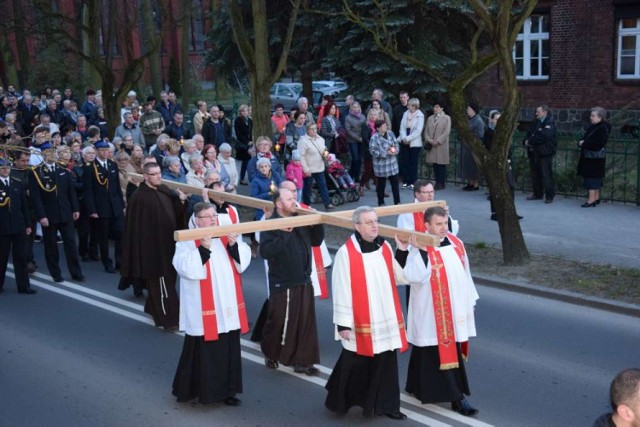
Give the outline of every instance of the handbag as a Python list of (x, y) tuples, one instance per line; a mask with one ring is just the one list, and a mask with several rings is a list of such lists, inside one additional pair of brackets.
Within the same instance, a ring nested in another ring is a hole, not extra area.
[(602, 149), (598, 150), (590, 150), (584, 149), (583, 152), (583, 157), (586, 159), (604, 159), (606, 156), (606, 152), (604, 146)]

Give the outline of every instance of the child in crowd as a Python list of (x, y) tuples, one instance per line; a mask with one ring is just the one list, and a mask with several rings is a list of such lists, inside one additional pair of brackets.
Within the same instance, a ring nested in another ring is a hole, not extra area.
[(286, 168), (286, 179), (291, 181), (295, 184), (297, 191), (297, 200), (300, 201), (302, 200), (303, 176), (303, 169), (300, 160), (300, 154), (298, 150), (294, 149), (291, 155), (291, 160)]
[(356, 186), (349, 174), (345, 170), (343, 166), (333, 153), (328, 155), (327, 160), (327, 168), (329, 173), (336, 179), (340, 186), (344, 189), (355, 188)]

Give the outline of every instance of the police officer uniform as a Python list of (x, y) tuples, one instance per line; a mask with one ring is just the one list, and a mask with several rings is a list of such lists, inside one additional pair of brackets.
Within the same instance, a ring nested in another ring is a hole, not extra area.
[[(66, 168), (58, 166), (54, 162), (49, 163), (43, 163), (33, 169), (30, 181), (30, 193), (38, 221), (47, 220), (48, 225), (42, 225), (46, 264), (51, 275), (56, 283), (63, 280), (59, 263), (59, 254), (56, 237), (59, 230), (62, 237), (65, 256), (68, 269), (73, 279), (77, 281), (84, 281), (80, 265), (73, 224), (75, 218), (79, 213), (79, 205), (71, 174)], [(47, 142), (41, 149), (52, 149)]]
[(36, 290), (30, 288), (30, 283), (27, 268), (26, 249), (27, 231), (30, 226), (30, 221), (27, 203), (27, 191), (22, 182), (9, 176), (10, 161), (0, 158), (0, 280), (0, 293), (2, 293), (9, 259), (9, 253), (12, 252), (12, 259), (18, 292), (22, 294), (35, 294)]

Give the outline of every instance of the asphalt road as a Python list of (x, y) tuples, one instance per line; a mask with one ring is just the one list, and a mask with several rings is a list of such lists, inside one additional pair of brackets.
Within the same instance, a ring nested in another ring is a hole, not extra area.
[[(181, 349), (182, 337), (156, 329), (142, 310), (142, 300), (116, 290), (117, 276), (104, 274), (97, 263), (82, 264), (89, 281), (81, 286), (69, 282), (54, 284), (42, 269), (33, 278), (33, 287), (40, 291), (36, 296), (18, 295), (12, 279), (8, 279), (0, 300), (0, 426), (197, 426), (201, 425), (234, 426), (396, 425), (391, 420), (379, 417), (364, 419), (356, 407), (345, 417), (338, 417), (323, 408), (326, 391), (322, 387), (340, 352), (340, 345), (333, 340), (330, 300), (317, 301), (322, 373), (318, 378), (300, 377), (284, 366), (277, 373), (264, 368), (259, 350), (245, 336), (243, 340), (243, 364), (244, 390), (241, 407), (233, 408), (222, 405), (178, 404), (171, 394), (171, 384)], [(448, 409), (448, 405), (422, 405), (403, 394), (403, 411), (411, 417), (401, 425), (546, 426), (586, 426), (607, 409), (609, 383), (617, 372), (631, 366), (640, 366), (640, 322), (635, 318), (479, 286), (480, 299), (477, 308), (478, 338), (472, 341), (468, 371), (472, 393), (470, 400), (481, 411), (476, 418), (461, 417)], [(254, 262), (245, 274), (244, 285), (250, 321), (255, 320), (264, 299), (264, 275), (262, 262)], [(409, 353), (399, 356), (401, 386), (405, 382)]]

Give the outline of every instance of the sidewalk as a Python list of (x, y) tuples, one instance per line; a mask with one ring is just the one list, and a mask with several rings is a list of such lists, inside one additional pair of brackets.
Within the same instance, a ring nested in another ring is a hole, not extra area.
[[(528, 249), (533, 254), (557, 256), (578, 261), (632, 268), (640, 268), (640, 207), (633, 205), (626, 205), (611, 203), (602, 203), (594, 208), (580, 208), (584, 200), (557, 196), (552, 204), (545, 204), (542, 200), (526, 201), (527, 194), (516, 192), (516, 206), (518, 213), (524, 217), (521, 226)], [(483, 188), (475, 192), (465, 192), (456, 186), (448, 185), (446, 189), (436, 192), (436, 200), (446, 200), (453, 218), (459, 221), (460, 227), (459, 236), (467, 244), (482, 242), (500, 248), (501, 244), (497, 221), (490, 221), (490, 207)], [(375, 191), (365, 191), (365, 197), (354, 203), (345, 203), (338, 209), (354, 209), (355, 205), (366, 204), (377, 206)], [(401, 202), (405, 203), (413, 201), (412, 190), (401, 190)], [(383, 218), (382, 223), (395, 224), (395, 218)], [(392, 198), (387, 198), (385, 203), (392, 204)]]
[[(521, 225), (525, 240), (530, 253), (567, 258), (577, 261), (631, 268), (640, 268), (640, 207), (628, 204), (602, 203), (594, 208), (580, 208), (584, 200), (557, 196), (552, 204), (545, 204), (542, 200), (526, 201), (527, 194), (516, 192), (516, 207), (519, 214), (524, 216)], [(457, 186), (447, 185), (447, 189), (436, 192), (436, 200), (446, 200), (453, 218), (459, 221), (460, 227), (459, 236), (467, 244), (482, 242), (500, 248), (501, 244), (497, 221), (490, 221), (490, 209), (484, 188), (474, 192), (464, 192)], [(359, 201), (338, 206), (336, 210), (350, 210), (362, 205), (378, 206), (373, 184)], [(414, 202), (412, 190), (400, 189), (401, 203)], [(390, 225), (396, 225), (396, 217), (383, 217), (380, 222)], [(248, 187), (240, 186), (240, 193), (248, 195)], [(394, 202), (390, 196), (384, 200), (388, 205)], [(312, 207), (323, 210), (322, 204), (318, 203)], [(387, 193), (392, 192), (387, 184)]]

